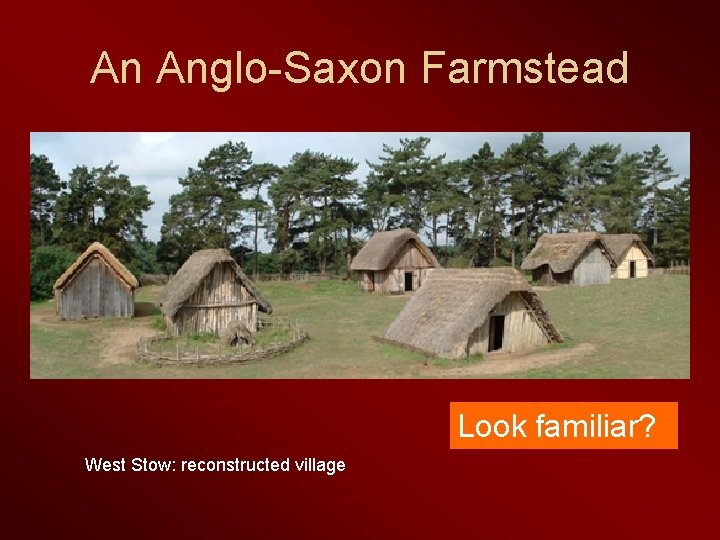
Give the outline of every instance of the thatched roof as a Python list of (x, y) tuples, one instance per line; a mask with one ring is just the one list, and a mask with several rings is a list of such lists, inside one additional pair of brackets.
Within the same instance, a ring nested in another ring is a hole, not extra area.
[(572, 269), (578, 261), (593, 245), (597, 245), (608, 259), (612, 266), (616, 266), (615, 260), (604, 242), (601, 234), (596, 232), (585, 232), (581, 233), (569, 233), (543, 234), (538, 240), (535, 246), (522, 263), (521, 270), (532, 270), (548, 263), (553, 272), (558, 273), (566, 272)]
[(78, 258), (56, 281), (54, 285), (54, 289), (61, 289), (71, 282), (74, 277), (94, 258), (98, 258), (104, 262), (118, 277), (128, 288), (133, 289), (138, 286), (138, 282), (132, 273), (101, 243), (95, 242), (86, 249)]
[(386, 269), (402, 247), (408, 242), (414, 242), (423, 255), (433, 267), (441, 266), (431, 251), (422, 241), (418, 235), (408, 228), (404, 228), (390, 231), (378, 232), (373, 235), (352, 261), (350, 270), (368, 270), (377, 271)]
[(259, 310), (269, 314), (273, 311), (269, 302), (265, 300), (226, 249), (207, 249), (195, 252), (191, 256), (168, 282), (158, 298), (157, 304), (166, 316), (173, 317), (184, 303), (197, 289), (204, 278), (208, 276), (217, 263), (231, 263), (236, 273), (236, 277), (248, 291), (251, 296), (257, 301)]
[(494, 306), (500, 302), (511, 292), (520, 292), (550, 342), (561, 342), (562, 337), (552, 323), (539, 298), (519, 272), (511, 268), (495, 268), (491, 269), (433, 269), (422, 285), (407, 303), (385, 334), (385, 339), (437, 356), (449, 358), (465, 358), (469, 338), (476, 329), (482, 327)]
[(637, 234), (627, 233), (629, 234), (603, 234), (603, 239), (610, 251), (617, 264), (618, 264), (624, 259), (625, 255), (630, 248), (635, 243), (639, 249), (643, 252), (647, 259), (654, 262), (654, 259), (650, 251)]

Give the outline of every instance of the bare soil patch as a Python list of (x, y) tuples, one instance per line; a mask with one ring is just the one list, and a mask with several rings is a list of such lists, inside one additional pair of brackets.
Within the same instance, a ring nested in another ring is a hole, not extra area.
[(132, 321), (132, 323), (127, 326), (105, 329), (103, 337), (103, 350), (101, 354), (101, 364), (128, 364), (134, 362), (135, 356), (136, 345), (140, 338), (148, 338), (157, 334), (157, 331), (149, 327), (143, 322)]
[[(144, 319), (127, 319), (127, 324), (110, 327), (102, 327), (102, 319), (93, 319), (89, 321), (82, 321), (83, 324), (93, 323), (93, 332), (97, 332), (97, 337), (103, 344), (103, 350), (101, 354), (101, 364), (128, 364), (134, 361), (136, 344), (141, 337), (150, 337), (158, 333), (148, 325), (147, 315), (141, 315)], [(72, 325), (78, 323), (74, 321), (62, 321), (56, 314), (53, 305), (30, 310), (30, 323), (45, 327), (58, 327), (62, 325)]]
[(551, 351), (511, 353), (495, 353), (487, 354), (482, 361), (475, 365), (446, 369), (428, 367), (421, 370), (422, 376), (451, 378), (496, 375), (525, 372), (534, 369), (539, 369), (554, 366), (573, 360), (577, 360), (594, 352), (596, 348), (592, 343), (582, 343), (570, 349), (559, 349)]

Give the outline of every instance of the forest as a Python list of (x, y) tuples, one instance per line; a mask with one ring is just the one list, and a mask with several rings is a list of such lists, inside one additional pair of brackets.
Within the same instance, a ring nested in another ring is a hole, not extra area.
[(357, 161), (308, 149), (294, 154), (287, 164), (254, 163), (252, 151), (244, 142), (229, 141), (212, 149), (180, 179), (165, 214), (158, 242), (147, 239), (142, 215), (153, 206), (148, 186), (134, 184), (113, 161), (101, 167), (77, 165), (65, 179), (57, 174), (50, 156), (30, 154), (30, 215), (31, 301), (51, 297), (53, 281), (95, 240), (104, 243), (134, 274), (172, 274), (196, 249), (227, 247), (249, 275), (309, 272), (348, 274), (349, 262), (373, 232), (409, 226), (424, 239), (444, 266), (471, 267), (510, 265), (518, 267), (542, 233), (582, 231), (638, 232), (655, 256), (655, 266), (665, 266), (674, 260), (690, 260), (690, 178), (679, 179), (658, 144), (640, 153), (625, 153), (619, 143), (601, 142), (581, 151), (574, 143), (552, 154), (545, 146), (543, 132), (529, 133), (500, 151), (486, 143), (462, 160), (447, 160), (445, 154), (429, 155), (429, 137), (399, 139), (399, 143), (383, 144), (376, 157), (366, 160), (369, 172), (363, 180), (356, 178)]

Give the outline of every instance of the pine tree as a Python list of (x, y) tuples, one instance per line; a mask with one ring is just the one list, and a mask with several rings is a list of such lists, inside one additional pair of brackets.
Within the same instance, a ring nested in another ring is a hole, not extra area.
[(686, 178), (673, 187), (666, 189), (659, 189), (658, 196), (662, 201), (660, 205), (663, 211), (657, 224), (659, 240), (657, 246), (656, 265), (661, 266), (667, 265), (672, 261), (690, 261), (690, 179)]
[(61, 180), (47, 156), (30, 154), (30, 227), (32, 243), (42, 246), (48, 241), (51, 229), (52, 218), (55, 202), (61, 191), (67, 184)]
[(643, 200), (647, 193), (647, 189), (644, 183), (647, 178), (647, 174), (643, 164), (643, 156), (637, 153), (623, 155), (618, 163), (613, 175), (608, 178), (606, 184), (599, 188), (607, 198), (599, 217), (601, 223), (605, 231), (609, 233), (635, 233), (642, 214)]
[(243, 226), (242, 231), (250, 229), (253, 239), (254, 263), (254, 275), (257, 277), (259, 270), (258, 236), (261, 225), (264, 221), (264, 217), (269, 208), (268, 202), (264, 200), (261, 194), (263, 188), (273, 184), (282, 173), (283, 169), (276, 165), (268, 163), (252, 164), (247, 173), (244, 183), (245, 189), (251, 193), (251, 197), (246, 200), (245, 208), (252, 214), (252, 223), (249, 227)]
[(471, 243), (474, 265), (484, 266), (499, 258), (504, 215), (505, 195), (503, 190), (504, 172), (501, 159), (496, 158), (487, 141), (478, 151), (465, 161), (464, 165), (467, 178), (467, 193), (470, 210), (473, 216), (473, 229)]
[(105, 166), (91, 169), (84, 165), (75, 167), (71, 173), (67, 191), (58, 196), (54, 210), (53, 231), (54, 243), (68, 247), (77, 252), (82, 252), (94, 241), (101, 242), (124, 262), (128, 262), (134, 255), (129, 243), (143, 240), (145, 226), (141, 217), (152, 205), (147, 187), (143, 185), (133, 185), (127, 175), (118, 174), (119, 166), (111, 162)]
[(240, 233), (241, 221), (241, 212), (245, 208), (242, 196), (248, 171), (252, 163), (252, 153), (243, 142), (238, 143), (228, 142), (210, 150), (207, 156), (199, 161), (196, 168), (189, 168), (185, 177), (178, 180), (183, 191), (170, 197), (170, 207), (163, 217), (160, 242), (158, 248), (158, 255), (161, 260), (179, 266), (196, 250), (211, 248), (233, 248)]
[(658, 224), (661, 218), (662, 208), (662, 200), (661, 193), (662, 185), (678, 176), (668, 164), (669, 160), (662, 152), (661, 148), (656, 144), (648, 151), (644, 151), (644, 163), (647, 173), (649, 183), (648, 188), (649, 194), (647, 220), (649, 229), (652, 231), (652, 251), (654, 256), (656, 251), (658, 242)]
[[(380, 163), (375, 164), (368, 162), (374, 181), (380, 180), (382, 186), (386, 186), (386, 205), (393, 210), (387, 221), (388, 228), (409, 227), (418, 234), (425, 223), (427, 209), (425, 205), (428, 192), (433, 187), (434, 171), (444, 160), (445, 154), (432, 157), (425, 155), (430, 141), (426, 136), (413, 139), (400, 139), (400, 148), (392, 148), (384, 143), (383, 148), (384, 156), (379, 157)], [(375, 190), (375, 202), (379, 192)]]
[(507, 180), (507, 193), (510, 199), (510, 223), (512, 244), (511, 253), (511, 265), (515, 265), (516, 240), (518, 241), (523, 259), (527, 256), (531, 246), (531, 239), (536, 236), (541, 222), (540, 217), (542, 208), (548, 199), (546, 188), (547, 151), (544, 146), (544, 137), (542, 133), (534, 133), (523, 136), (521, 143), (512, 143), (502, 156), (503, 163), (508, 173)]

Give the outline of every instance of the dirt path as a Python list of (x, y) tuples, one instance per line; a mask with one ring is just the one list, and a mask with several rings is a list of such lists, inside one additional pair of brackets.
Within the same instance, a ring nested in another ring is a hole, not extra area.
[(144, 337), (147, 338), (157, 334), (157, 331), (147, 326), (146, 322), (133, 321), (130, 325), (117, 328), (109, 329), (104, 333), (103, 338), (104, 348), (101, 354), (101, 364), (107, 365), (114, 364), (128, 364), (133, 362), (135, 358), (135, 347), (140, 338)]
[[(151, 337), (158, 332), (149, 327), (149, 318), (131, 318), (121, 326), (114, 327), (101, 327), (102, 320), (87, 321), (87, 323), (98, 325), (98, 337), (104, 346), (100, 356), (100, 365), (127, 364), (134, 362), (136, 344), (141, 337)], [(53, 307), (30, 310), (30, 323), (41, 326), (50, 327), (62, 324), (72, 324), (74, 323), (61, 321), (55, 313)]]
[(52, 306), (47, 306), (42, 308), (34, 309), (30, 310), (30, 324), (47, 325), (61, 322)]
[(594, 352), (597, 347), (588, 343), (582, 343), (570, 349), (560, 349), (552, 351), (519, 353), (495, 353), (486, 355), (484, 360), (475, 365), (456, 368), (444, 369), (428, 367), (421, 370), (421, 375), (431, 377), (451, 378), (509, 374), (525, 372), (529, 370), (555, 366), (571, 360), (577, 360)]

